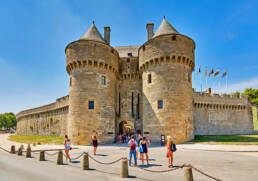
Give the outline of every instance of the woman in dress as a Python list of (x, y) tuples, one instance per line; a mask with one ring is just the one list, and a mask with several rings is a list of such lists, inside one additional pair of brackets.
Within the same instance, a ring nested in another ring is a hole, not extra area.
[(140, 142), (140, 148), (139, 148), (141, 160), (142, 160), (142, 164), (144, 165), (144, 155), (145, 155), (147, 162), (147, 166), (149, 164), (148, 149), (148, 142), (146, 141), (146, 137), (143, 137), (141, 141)]
[(172, 144), (173, 144), (172, 140), (170, 136), (167, 136), (167, 151), (166, 156), (168, 160), (168, 165), (169, 169), (171, 167), (173, 167), (173, 153), (171, 149)]
[(71, 159), (69, 155), (69, 152), (71, 148), (71, 144), (70, 140), (66, 134), (65, 137), (65, 142), (64, 143), (65, 147), (66, 161), (68, 158), (71, 163)]
[(96, 155), (96, 151), (98, 146), (98, 138), (97, 134), (96, 134), (92, 136), (92, 140), (93, 150), (94, 155)]

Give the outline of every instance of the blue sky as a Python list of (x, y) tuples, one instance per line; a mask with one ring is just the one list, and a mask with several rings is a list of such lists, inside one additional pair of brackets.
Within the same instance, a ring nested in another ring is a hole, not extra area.
[[(111, 46), (140, 45), (146, 41), (146, 23), (153, 22), (156, 30), (164, 15), (169, 22), (181, 33), (190, 37), (196, 42), (196, 70), (200, 65), (203, 72), (206, 66), (208, 70), (212, 68), (228, 71), (228, 87), (227, 92), (240, 91), (247, 87), (258, 88), (258, 1), (254, 0), (208, 0), (177, 1), (171, 0), (129, 0), (76, 0), (72, 1), (66, 0), (10, 0), (1, 2), (0, 11), (0, 78), (1, 85), (0, 90), (0, 112), (18, 112), (22, 110), (54, 102), (57, 98), (68, 94), (68, 76), (65, 70), (65, 59), (64, 48), (70, 42), (76, 40), (89, 28), (93, 20), (101, 33), (103, 33), (103, 26), (111, 26)], [(214, 90), (220, 93), (225, 92), (225, 79), (218, 78), (209, 80), (209, 86), (213, 86)], [(193, 82), (193, 87), (200, 91), (200, 77), (195, 75)], [(202, 75), (202, 84), (204, 89), (205, 83)]]

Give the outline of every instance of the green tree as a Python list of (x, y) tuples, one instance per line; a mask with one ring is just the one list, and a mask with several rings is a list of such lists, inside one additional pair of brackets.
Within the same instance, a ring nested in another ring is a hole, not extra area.
[(9, 129), (15, 127), (16, 127), (17, 123), (16, 116), (12, 113), (3, 113), (5, 114), (0, 114), (0, 128), (5, 127), (3, 128)]
[(243, 95), (247, 95), (251, 103), (255, 103), (258, 107), (258, 89), (246, 88), (248, 89), (244, 89), (246, 90), (241, 94)]
[(230, 95), (237, 95), (239, 97), (241, 93), (238, 91), (234, 92)]

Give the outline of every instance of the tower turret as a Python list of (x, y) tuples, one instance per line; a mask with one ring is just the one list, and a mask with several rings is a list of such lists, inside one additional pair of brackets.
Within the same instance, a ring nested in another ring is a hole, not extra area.
[(162, 134), (172, 136), (172, 138), (176, 143), (184, 142), (193, 138), (193, 106), (191, 73), (194, 66), (194, 56), (195, 44), (193, 40), (186, 36), (182, 35), (170, 24), (164, 19), (154, 35), (145, 43), (139, 48), (139, 65), (142, 72), (143, 100), (143, 131), (149, 133), (154, 141), (159, 141)]
[(116, 104), (116, 75), (118, 71), (118, 61), (119, 57), (118, 52), (105, 41), (97, 29), (94, 23), (93, 23), (87, 32), (78, 40), (68, 44), (65, 50), (66, 56), (66, 69), (70, 77), (69, 107), (68, 122), (68, 134), (72, 141), (72, 144), (80, 144), (84, 145), (90, 144), (93, 132), (97, 132), (100, 138), (100, 141), (107, 142), (113, 142), (115, 132)]

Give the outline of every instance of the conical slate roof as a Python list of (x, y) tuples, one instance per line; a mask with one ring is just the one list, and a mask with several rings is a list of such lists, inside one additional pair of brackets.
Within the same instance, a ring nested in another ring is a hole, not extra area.
[(171, 24), (166, 21), (165, 16), (162, 21), (162, 22), (158, 28), (156, 32), (152, 38), (156, 37), (160, 35), (169, 34), (179, 34), (179, 33)]
[(91, 26), (85, 34), (84, 32), (84, 35), (79, 39), (82, 40), (90, 40), (97, 41), (101, 42), (106, 43), (99, 31), (97, 29), (94, 23), (94, 21)]

